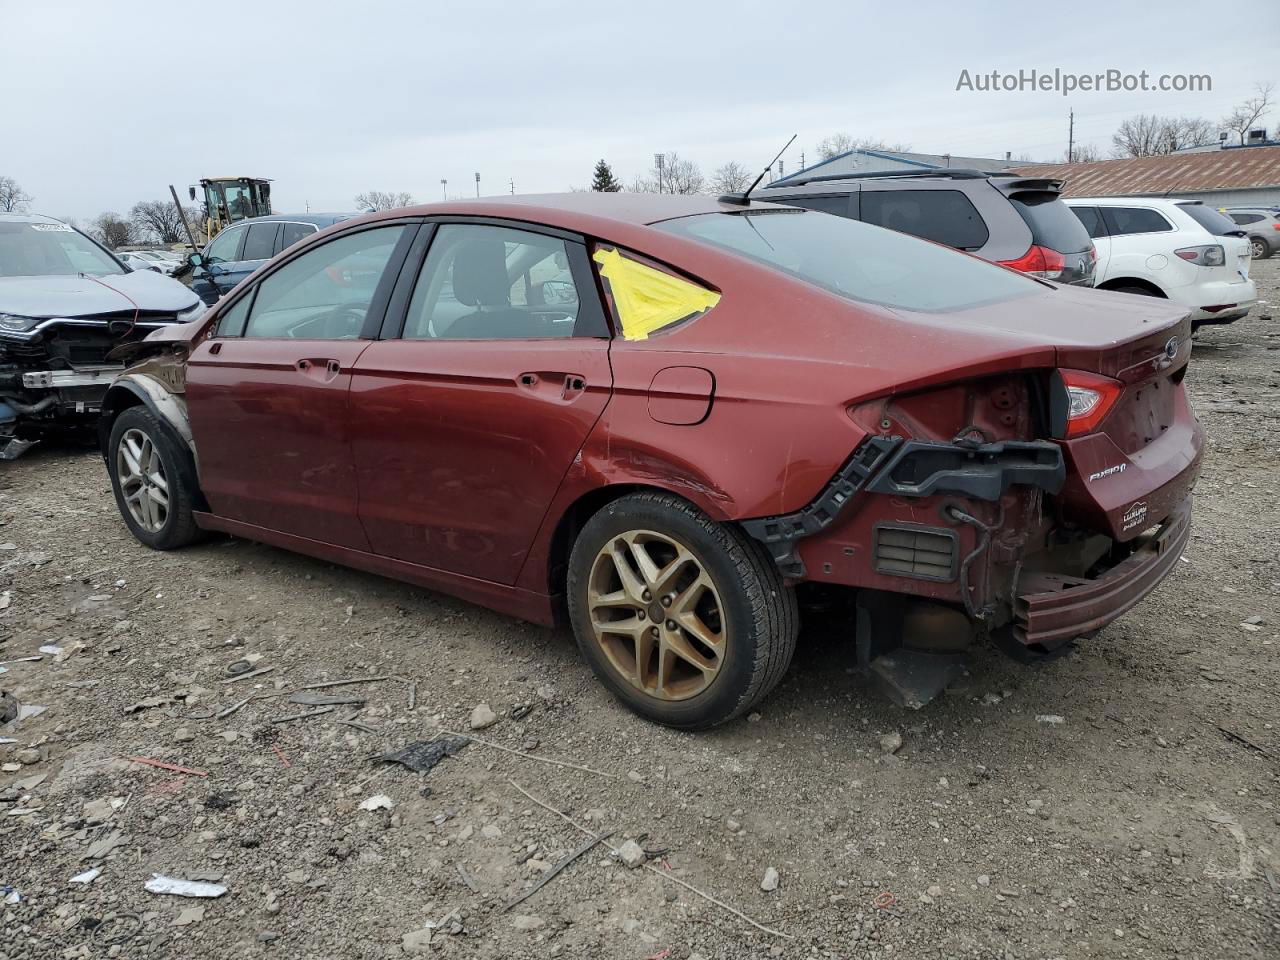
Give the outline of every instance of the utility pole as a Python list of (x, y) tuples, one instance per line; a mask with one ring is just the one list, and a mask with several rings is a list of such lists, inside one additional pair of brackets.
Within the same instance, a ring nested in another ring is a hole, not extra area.
[(1068, 140), (1067, 163), (1073, 162), (1074, 144), (1073, 132), (1074, 130), (1074, 119), (1073, 108), (1069, 112), (1069, 135)]
[(441, 181), (442, 188), (442, 200), (447, 201), (447, 179), (442, 177)]
[(514, 195), (514, 182), (513, 178), (509, 180), (510, 186), (510, 191), (511, 195)]
[(658, 193), (663, 193), (663, 181), (665, 157), (664, 153), (654, 153), (654, 159), (655, 165), (658, 175)]
[(479, 198), (480, 194), (480, 173), (475, 171), (476, 197)]

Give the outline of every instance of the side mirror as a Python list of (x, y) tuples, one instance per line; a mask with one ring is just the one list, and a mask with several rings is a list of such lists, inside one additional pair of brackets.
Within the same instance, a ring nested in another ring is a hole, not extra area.
[(200, 267), (206, 265), (202, 255), (198, 253), (192, 253), (189, 257), (189, 262), (192, 267)]

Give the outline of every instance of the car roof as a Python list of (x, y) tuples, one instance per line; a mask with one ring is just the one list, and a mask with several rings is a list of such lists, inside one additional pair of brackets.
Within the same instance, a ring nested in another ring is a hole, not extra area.
[(366, 221), (406, 217), (451, 215), (521, 220), (585, 232), (616, 226), (646, 226), (669, 220), (709, 213), (737, 213), (750, 209), (775, 209), (779, 204), (765, 203), (753, 199), (746, 204), (722, 202), (711, 196), (583, 191), (582, 192), (492, 197), (418, 205), (379, 212), (362, 217)]
[(270, 221), (283, 221), (307, 223), (318, 226), (327, 226), (337, 222), (362, 216), (362, 212), (356, 211), (350, 212), (287, 214), (273, 214), (236, 221), (229, 225), (226, 229), (246, 223)]
[(1190, 204), (1197, 205), (1203, 204), (1203, 200), (1188, 198), (1175, 198), (1140, 196), (1073, 197), (1063, 198), (1068, 205), (1095, 205), (1110, 206), (1114, 205), (1129, 206), (1136, 204), (1147, 204), (1164, 207), (1181, 206)]
[(31, 223), (65, 223), (55, 218), (43, 215), (35, 214), (13, 213), (0, 213), (0, 219), (8, 222)]

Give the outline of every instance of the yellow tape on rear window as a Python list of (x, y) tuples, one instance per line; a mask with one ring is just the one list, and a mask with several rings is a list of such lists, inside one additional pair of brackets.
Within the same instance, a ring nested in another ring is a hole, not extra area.
[(593, 258), (598, 265), (601, 275), (607, 279), (622, 328), (623, 339), (642, 340), (658, 330), (710, 310), (719, 302), (720, 294), (688, 281), (624, 257), (616, 250), (598, 250)]

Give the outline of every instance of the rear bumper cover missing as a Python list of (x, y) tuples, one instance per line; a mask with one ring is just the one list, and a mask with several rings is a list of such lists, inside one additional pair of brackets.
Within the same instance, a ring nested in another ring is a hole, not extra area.
[(1017, 597), (1014, 609), (1013, 636), (1023, 645), (1051, 651), (1073, 639), (1101, 628), (1124, 614), (1155, 589), (1172, 570), (1189, 541), (1191, 526), (1191, 499), (1189, 495), (1168, 518), (1128, 557), (1096, 578), (1086, 579), (1040, 574), (1025, 578), (1019, 586), (1032, 588)]
[(1005, 441), (973, 444), (907, 440), (897, 436), (868, 436), (815, 500), (796, 513), (742, 521), (745, 531), (766, 546), (784, 575), (799, 578), (806, 573), (795, 548), (796, 541), (827, 528), (862, 490), (899, 497), (922, 498), (945, 492), (988, 501), (997, 501), (1013, 484), (1031, 485), (1056, 494), (1065, 481), (1065, 466), (1060, 445), (1049, 441)]

